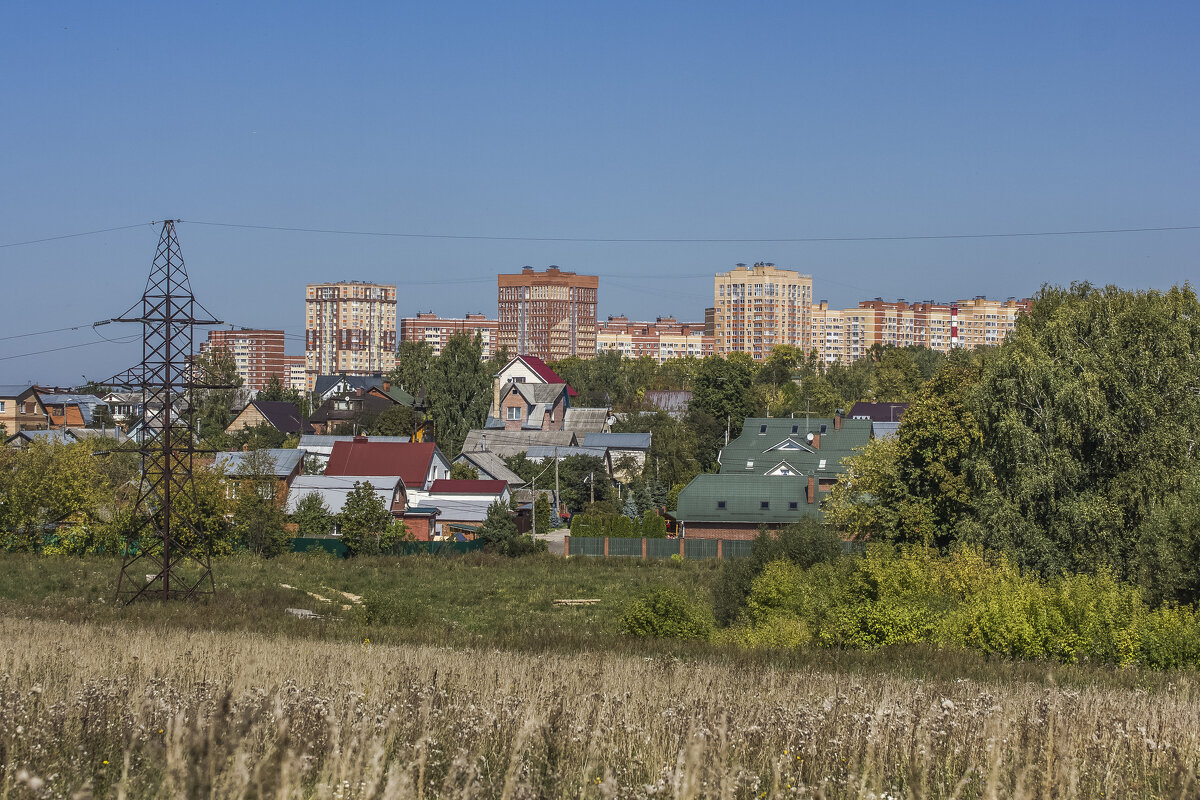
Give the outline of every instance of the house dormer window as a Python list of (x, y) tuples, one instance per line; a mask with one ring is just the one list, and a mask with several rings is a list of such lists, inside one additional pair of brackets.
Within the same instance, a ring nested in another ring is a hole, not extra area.
[(521, 420), (521, 411), (520, 407), (514, 406), (508, 408), (507, 413), (507, 420)]
[(760, 434), (761, 435), (766, 434), (767, 430), (767, 425), (763, 424), (764, 425), (760, 425), (759, 435)]

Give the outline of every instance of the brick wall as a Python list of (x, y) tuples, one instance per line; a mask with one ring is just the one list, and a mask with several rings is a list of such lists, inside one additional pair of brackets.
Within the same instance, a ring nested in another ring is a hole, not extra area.
[(758, 525), (751, 523), (724, 523), (686, 522), (684, 526), (684, 537), (690, 539), (752, 540), (758, 535)]

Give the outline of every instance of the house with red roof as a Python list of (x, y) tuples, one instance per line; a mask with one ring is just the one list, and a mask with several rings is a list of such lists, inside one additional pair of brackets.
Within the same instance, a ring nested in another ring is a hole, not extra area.
[[(539, 358), (529, 355), (522, 355), (512, 358), (494, 377), (493, 401), (490, 416), (497, 418), (501, 416), (501, 406), (502, 390), (508, 383), (516, 383), (536, 385), (555, 384), (566, 385), (565, 380)], [(567, 384), (566, 391), (568, 402), (579, 394)]]
[(349, 441), (338, 441), (334, 443), (325, 472), (329, 476), (399, 476), (410, 491), (427, 490), (436, 480), (449, 478), (450, 462), (433, 442), (420, 442), (370, 441), (366, 436), (358, 436)]

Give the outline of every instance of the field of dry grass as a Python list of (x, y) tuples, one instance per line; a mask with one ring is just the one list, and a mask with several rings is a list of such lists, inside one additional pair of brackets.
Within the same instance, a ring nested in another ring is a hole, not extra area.
[(1200, 791), (1200, 694), (1187, 682), (1156, 692), (1122, 688), (1059, 688), (1018, 681), (918, 680), (885, 673), (849, 677), (816, 670), (727, 665), (639, 655), (523, 653), (479, 649), (306, 640), (241, 632), (60, 622), (0, 617), (0, 797), (308, 797), (331, 798), (436, 797), (856, 797), (1020, 798), (1189, 797)]

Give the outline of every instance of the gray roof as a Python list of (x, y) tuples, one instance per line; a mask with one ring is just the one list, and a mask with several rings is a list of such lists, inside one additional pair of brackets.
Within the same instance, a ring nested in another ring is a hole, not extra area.
[(514, 486), (523, 485), (527, 482), (516, 473), (509, 469), (501, 457), (491, 452), (476, 451), (462, 453), (455, 459), (455, 463), (468, 463), (478, 469), (480, 479), (490, 478), (496, 480), (503, 480)]
[(311, 476), (301, 475), (294, 480), (288, 494), (286, 512), (294, 514), (301, 500), (308, 494), (314, 493), (320, 496), (331, 513), (339, 513), (357, 481), (370, 482), (378, 496), (387, 508), (391, 508), (392, 498), (397, 485), (402, 483), (399, 477), (361, 476)]
[[(351, 435), (315, 435), (309, 434), (301, 436), (298, 447), (303, 450), (314, 451), (330, 451), (335, 443), (341, 441), (353, 441), (355, 437)], [(411, 439), (407, 436), (367, 436), (369, 442), (385, 442), (408, 443)]]
[[(304, 450), (281, 448), (279, 449), (266, 449), (261, 452), (270, 457), (273, 463), (273, 475), (280, 478), (285, 478), (291, 474), (302, 461)], [(235, 452), (224, 452), (216, 454), (215, 465), (223, 469), (226, 475), (235, 475), (249, 457), (252, 451), (237, 451)]]
[(6, 444), (14, 444), (19, 445), (21, 441), (39, 441), (57, 444), (70, 444), (78, 441), (67, 429), (55, 429), (53, 430), (25, 430), (12, 435), (6, 440)]
[(19, 384), (15, 385), (5, 384), (0, 384), (0, 397), (9, 398), (18, 397), (33, 388), (31, 384)]
[(651, 433), (587, 433), (584, 438), (583, 444), (588, 447), (597, 447), (624, 450), (650, 450), (652, 437)]
[(49, 394), (38, 394), (43, 405), (64, 405), (78, 405), (83, 422), (87, 425), (92, 423), (94, 408), (101, 406), (107, 408), (109, 404), (94, 395), (66, 393)]
[(655, 409), (670, 412), (685, 412), (692, 398), (692, 392), (686, 391), (653, 390), (645, 392), (643, 400)]
[(556, 454), (559, 460), (576, 455), (594, 456), (604, 458), (608, 455), (608, 450), (603, 447), (577, 446), (557, 447), (541, 445), (530, 446), (526, 454), (527, 459), (536, 461), (555, 458)]
[(482, 522), (486, 517), (488, 508), (495, 499), (465, 499), (461, 495), (431, 494), (421, 500), (421, 507), (436, 507), (439, 511), (439, 517), (451, 521)]
[(610, 411), (606, 408), (572, 408), (566, 410), (563, 423), (564, 429), (584, 434), (597, 433), (607, 430)]
[(544, 404), (553, 405), (568, 388), (565, 383), (540, 383), (514, 382), (510, 381), (502, 390), (502, 396), (510, 393), (511, 387), (515, 386), (524, 399), (531, 404)]
[(463, 445), (463, 452), (484, 451), (484, 439), (486, 435), (486, 450), (504, 457), (526, 452), (529, 448), (536, 445), (563, 446), (575, 446), (577, 442), (575, 434), (570, 431), (555, 431), (527, 430), (517, 431), (487, 430), (476, 429), (468, 432)]
[(881, 439), (893, 437), (897, 435), (900, 422), (872, 422), (872, 431), (874, 438)]

